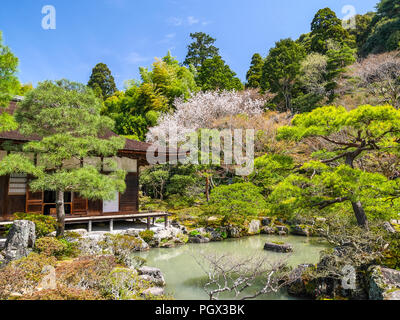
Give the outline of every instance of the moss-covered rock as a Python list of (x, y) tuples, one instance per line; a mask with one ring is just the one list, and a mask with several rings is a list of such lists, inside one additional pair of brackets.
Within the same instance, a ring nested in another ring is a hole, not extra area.
[(304, 225), (295, 225), (290, 228), (290, 233), (293, 235), (295, 235), (309, 237), (313, 235), (313, 230), (312, 226)]
[(260, 233), (260, 228), (261, 222), (258, 220), (252, 220), (249, 224), (249, 226), (247, 232), (250, 235), (255, 235)]
[(293, 252), (293, 247), (292, 245), (283, 243), (284, 242), (278, 243), (273, 243), (275, 242), (268, 243), (267, 241), (264, 246), (264, 250), (284, 253)]
[(395, 270), (386, 268), (379, 266), (373, 266), (368, 270), (370, 279), (369, 286), (369, 298), (372, 300), (397, 300), (397, 298), (400, 298), (400, 271)]

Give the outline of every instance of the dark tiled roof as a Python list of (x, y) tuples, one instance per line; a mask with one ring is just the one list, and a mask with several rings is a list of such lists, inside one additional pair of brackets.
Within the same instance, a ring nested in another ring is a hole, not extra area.
[[(23, 141), (27, 141), (40, 140), (39, 136), (25, 136), (21, 134), (17, 131), (10, 131), (8, 132), (0, 132), (0, 139), (6, 140)], [(137, 141), (129, 139), (126, 139), (125, 147), (122, 151), (142, 152), (146, 152), (151, 145), (147, 143)], [(7, 113), (13, 114), (17, 107), (17, 101), (11, 101), (9, 107), (6, 109), (0, 108), (0, 115), (4, 112), (9, 112)], [(106, 139), (113, 136), (119, 136), (110, 130), (104, 137)]]

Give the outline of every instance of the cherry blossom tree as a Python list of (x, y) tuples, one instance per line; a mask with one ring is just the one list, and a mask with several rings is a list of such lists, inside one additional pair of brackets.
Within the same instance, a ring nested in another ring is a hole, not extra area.
[(383, 54), (373, 55), (354, 65), (354, 75), (360, 78), (362, 87), (366, 88), (369, 93), (375, 97), (379, 98), (379, 103), (388, 103), (393, 105), (397, 108), (400, 108), (400, 56), (399, 52), (391, 52)]
[(161, 136), (168, 136), (168, 132), (177, 132), (176, 137), (169, 137), (169, 142), (173, 143), (185, 141), (187, 135), (201, 129), (213, 128), (213, 123), (218, 119), (240, 115), (254, 116), (262, 114), (264, 107), (269, 97), (257, 95), (253, 90), (247, 90), (242, 92), (228, 91), (199, 92), (195, 94), (187, 101), (181, 98), (174, 101), (174, 113), (166, 113), (160, 117), (157, 126), (150, 128), (147, 138), (147, 142), (157, 142)]

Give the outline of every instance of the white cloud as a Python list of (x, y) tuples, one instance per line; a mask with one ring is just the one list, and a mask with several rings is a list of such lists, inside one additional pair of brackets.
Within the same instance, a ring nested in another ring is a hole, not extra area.
[(167, 22), (168, 24), (176, 27), (183, 26), (192, 26), (197, 24), (201, 24), (204, 26), (205, 26), (211, 23), (211, 21), (205, 20), (204, 21), (201, 19), (194, 16), (189, 16), (185, 18), (171, 17), (167, 20)]
[(149, 61), (151, 59), (148, 57), (143, 56), (136, 52), (131, 52), (126, 58), (126, 62), (130, 64), (137, 64), (143, 62)]
[(183, 24), (183, 20), (179, 18), (173, 17), (171, 17), (167, 20), (168, 24), (175, 26), (181, 26)]
[(190, 25), (198, 24), (200, 21), (200, 20), (192, 16), (188, 16), (190, 17), (187, 17), (187, 23)]

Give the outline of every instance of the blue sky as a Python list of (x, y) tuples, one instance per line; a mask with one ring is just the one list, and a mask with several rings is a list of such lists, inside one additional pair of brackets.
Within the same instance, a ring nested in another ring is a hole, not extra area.
[[(21, 82), (35, 84), (40, 81), (65, 78), (80, 82), (87, 83), (92, 68), (99, 62), (105, 62), (112, 71), (118, 87), (122, 90), (124, 80), (139, 78), (138, 66), (150, 66), (155, 57), (163, 57), (169, 49), (180, 62), (184, 60), (190, 40), (189, 33), (201, 31), (208, 33), (217, 39), (216, 45), (224, 59), (243, 81), (248, 69), (251, 57), (256, 51), (265, 56), (277, 40), (289, 37), (296, 38), (303, 33), (309, 32), (311, 20), (318, 9), (328, 7), (334, 10), (341, 19), (346, 15), (342, 13), (342, 8), (347, 5), (353, 5), (357, 13), (363, 13), (374, 10), (377, 0), (139, 0), (2, 0), (0, 15), (0, 29), (3, 33), (5, 42), (20, 59), (19, 75)], [(42, 8), (46, 5), (53, 5), (56, 10), (56, 30), (42, 30)]]

